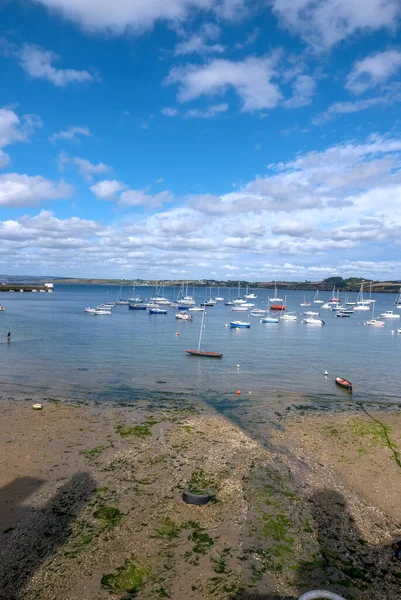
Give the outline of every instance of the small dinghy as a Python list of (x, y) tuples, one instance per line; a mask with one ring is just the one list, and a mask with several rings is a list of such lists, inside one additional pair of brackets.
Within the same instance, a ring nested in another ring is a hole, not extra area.
[(339, 386), (351, 392), (352, 392), (353, 387), (351, 382), (341, 377), (336, 377), (335, 379), (335, 383)]

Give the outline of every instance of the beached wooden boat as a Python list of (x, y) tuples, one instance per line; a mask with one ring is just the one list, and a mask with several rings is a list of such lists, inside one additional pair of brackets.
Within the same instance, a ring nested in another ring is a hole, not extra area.
[(335, 379), (335, 383), (339, 386), (343, 388), (348, 390), (348, 391), (352, 392), (353, 387), (351, 382), (345, 379), (340, 377), (336, 377)]

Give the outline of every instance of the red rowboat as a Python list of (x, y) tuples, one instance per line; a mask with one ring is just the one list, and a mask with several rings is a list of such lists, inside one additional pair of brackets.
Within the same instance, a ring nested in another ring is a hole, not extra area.
[(351, 382), (345, 379), (340, 377), (336, 377), (335, 379), (335, 383), (339, 386), (343, 388), (348, 390), (348, 391), (352, 392), (353, 387)]
[(275, 311), (281, 310), (283, 311), (287, 309), (287, 306), (279, 304), (274, 303), (270, 305), (269, 310), (277, 310)]

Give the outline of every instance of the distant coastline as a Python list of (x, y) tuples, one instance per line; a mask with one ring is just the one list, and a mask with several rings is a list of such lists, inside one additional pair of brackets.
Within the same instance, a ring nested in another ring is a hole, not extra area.
[(191, 287), (237, 288), (239, 283), (242, 288), (248, 287), (252, 289), (273, 289), (276, 283), (278, 289), (283, 290), (318, 291), (332, 291), (334, 286), (341, 292), (357, 292), (363, 283), (365, 292), (380, 293), (397, 293), (401, 286), (401, 280), (375, 281), (357, 277), (345, 279), (341, 277), (332, 277), (319, 281), (305, 281), (301, 282), (291, 281), (268, 281), (260, 282), (241, 280), (231, 280), (225, 281), (201, 279), (197, 280), (150, 280), (136, 279), (128, 280), (100, 278), (64, 278), (52, 276), (41, 277), (19, 276), (10, 276), (2, 275), (0, 287), (6, 288), (10, 286), (40, 286), (44, 281), (59, 285), (65, 284), (129, 286), (148, 287), (176, 287), (185, 286)]

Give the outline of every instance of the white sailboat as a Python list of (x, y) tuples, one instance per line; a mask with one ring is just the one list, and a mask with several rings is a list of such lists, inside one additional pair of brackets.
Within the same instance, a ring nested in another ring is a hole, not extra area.
[(319, 290), (316, 290), (315, 297), (314, 295), (313, 303), (318, 304), (323, 304), (324, 302), (324, 301), (319, 299)]
[(359, 291), (355, 307), (354, 308), (355, 311), (369, 311), (370, 309), (370, 304), (369, 302), (364, 300), (363, 295), (363, 283), (362, 283)]
[(398, 294), (395, 301), (395, 308), (400, 309), (401, 309), (401, 286), (398, 293)]
[(276, 282), (274, 282), (274, 296), (271, 298), (269, 298), (270, 303), (271, 302), (282, 302), (283, 300), (282, 298), (278, 297), (277, 290)]
[(385, 324), (385, 322), (380, 320), (374, 319), (374, 303), (372, 303), (372, 312), (371, 319), (367, 321), (366, 320), (366, 325), (378, 327), (383, 327)]

